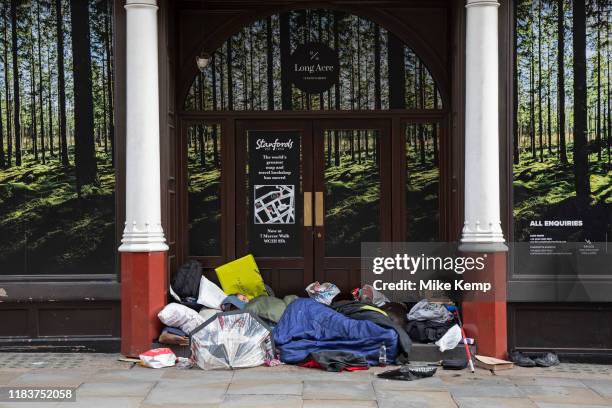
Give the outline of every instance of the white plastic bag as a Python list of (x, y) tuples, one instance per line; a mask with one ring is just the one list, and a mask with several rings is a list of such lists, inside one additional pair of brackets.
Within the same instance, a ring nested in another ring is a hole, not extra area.
[(335, 284), (327, 282), (323, 283), (316, 281), (307, 286), (305, 290), (310, 297), (318, 302), (326, 305), (330, 305), (334, 297), (340, 293), (339, 288)]
[(176, 359), (176, 355), (168, 348), (156, 348), (139, 355), (141, 363), (143, 366), (156, 369), (159, 368), (174, 366)]
[(460, 327), (456, 323), (437, 341), (435, 343), (439, 348), (440, 351), (443, 352), (450, 349), (454, 349), (458, 345), (462, 338), (461, 331)]
[(171, 303), (166, 306), (158, 313), (158, 317), (163, 324), (167, 326), (180, 328), (185, 333), (189, 334), (198, 326), (205, 322), (205, 319), (196, 312), (196, 311), (178, 303)]
[(199, 292), (197, 303), (209, 308), (216, 309), (221, 309), (221, 304), (227, 296), (219, 287), (205, 277), (203, 275), (200, 281)]

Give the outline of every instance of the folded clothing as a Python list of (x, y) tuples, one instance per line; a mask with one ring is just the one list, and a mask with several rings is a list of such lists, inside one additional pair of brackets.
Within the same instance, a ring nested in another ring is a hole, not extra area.
[(377, 365), (379, 361), (379, 352), (382, 345), (386, 346), (387, 354), (387, 362), (391, 364), (395, 361), (398, 350), (398, 336), (395, 330), (382, 327), (369, 321), (351, 319), (312, 299), (305, 299), (301, 298), (295, 300), (288, 306), (278, 324), (273, 331), (275, 344), (280, 351), (280, 358), (282, 362), (295, 364), (305, 361), (311, 353), (322, 351), (346, 351), (365, 358), (370, 365)]

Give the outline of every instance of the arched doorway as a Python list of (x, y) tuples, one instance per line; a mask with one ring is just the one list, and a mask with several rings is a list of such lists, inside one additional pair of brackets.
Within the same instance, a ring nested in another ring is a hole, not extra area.
[[(447, 240), (449, 233), (448, 177), (450, 165), (448, 121), (448, 93), (439, 86), (446, 78), (434, 78), (427, 64), (404, 40), (406, 32), (391, 32), (368, 17), (332, 8), (294, 9), (267, 15), (225, 30), (234, 34), (216, 41), (218, 47), (205, 56), (209, 65), (183, 83), (187, 86), (178, 92), (180, 137), (177, 141), (177, 176), (181, 183), (177, 192), (180, 209), (178, 259), (196, 258), (208, 269), (252, 252), (266, 281), (279, 293), (298, 293), (312, 280), (331, 281), (346, 290), (359, 284), (361, 242), (374, 241), (424, 241)], [(313, 46), (336, 53), (337, 75), (328, 87), (314, 92), (299, 86), (289, 71), (302, 47)], [(276, 150), (273, 144), (294, 146), (293, 151)], [(261, 147), (270, 149), (265, 155), (256, 150)]]

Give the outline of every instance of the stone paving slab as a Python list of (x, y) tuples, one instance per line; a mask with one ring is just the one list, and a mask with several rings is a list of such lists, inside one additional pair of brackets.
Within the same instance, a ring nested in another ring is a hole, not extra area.
[(287, 396), (239, 395), (230, 395), (220, 404), (220, 408), (302, 408), (302, 398), (298, 396)]
[[(334, 373), (288, 365), (236, 370), (203, 371), (197, 368), (186, 370), (171, 368), (153, 370), (130, 363), (115, 364), (116, 355), (106, 356), (112, 363), (86, 358), (78, 359), (84, 364), (71, 369), (31, 368), (0, 368), (0, 383), (23, 386), (77, 386), (77, 402), (55, 403), (25, 403), (9, 404), (0, 402), (0, 408), (55, 408), (62, 407), (81, 408), (225, 408), (229, 407), (294, 408), (419, 408), (423, 407), (480, 408), (561, 408), (612, 407), (612, 371), (605, 366), (562, 364), (557, 370), (520, 368), (494, 373), (479, 368), (475, 372), (438, 370), (434, 377), (410, 382), (379, 379), (376, 374), (396, 367), (373, 367), (366, 371)], [(29, 359), (14, 359), (18, 362), (39, 360), (41, 356), (35, 356)], [(95, 361), (93, 366), (86, 365), (88, 361)]]
[(378, 405), (376, 401), (367, 401), (345, 400), (303, 400), (303, 408), (378, 408)]
[(604, 397), (612, 399), (612, 380), (588, 379), (584, 379), (580, 381), (586, 386), (592, 389), (599, 394)]
[(485, 397), (508, 398), (524, 397), (524, 394), (521, 389), (514, 385), (489, 385), (485, 384), (473, 385), (465, 385), (454, 385), (449, 388), (450, 392), (454, 398), (471, 397)]
[(609, 405), (610, 401), (607, 401), (602, 397), (591, 389), (585, 388), (554, 386), (519, 386), (522, 392), (529, 398), (534, 401), (541, 402), (546, 402), (564, 404), (575, 404), (598, 405)]
[(293, 395), (300, 396), (302, 395), (303, 383), (300, 381), (288, 381), (281, 379), (274, 381), (265, 380), (267, 381), (248, 380), (232, 381), (227, 391), (227, 395)]
[(482, 398), (476, 397), (464, 397), (460, 398), (456, 398), (455, 401), (459, 408), (489, 408), (493, 407), (498, 408), (537, 408), (536, 404), (528, 398), (496, 398), (486, 397)]
[(201, 383), (194, 381), (170, 379), (166, 379), (157, 383), (157, 385), (146, 396), (144, 403), (171, 406), (176, 406), (182, 404), (219, 404), (223, 401), (229, 386), (229, 382)]
[(354, 381), (350, 382), (332, 381), (304, 381), (303, 398), (313, 400), (333, 400), (337, 399), (342, 400), (376, 400), (376, 396), (371, 382), (367, 381)]
[(383, 391), (377, 394), (377, 399), (379, 408), (456, 408), (456, 405), (448, 392), (416, 391)]
[(124, 397), (140, 397), (144, 399), (156, 384), (155, 382), (148, 382), (133, 380), (134, 381), (114, 382), (94, 382), (82, 384), (77, 390), (78, 397), (101, 397), (113, 395)]

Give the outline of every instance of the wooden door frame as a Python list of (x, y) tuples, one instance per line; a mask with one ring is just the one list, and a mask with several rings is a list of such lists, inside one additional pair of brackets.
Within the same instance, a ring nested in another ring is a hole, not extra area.
[[(337, 111), (277, 111), (245, 112), (229, 111), (205, 112), (183, 111), (178, 113), (178, 120), (180, 140), (176, 144), (176, 159), (177, 189), (176, 199), (177, 217), (177, 237), (176, 249), (178, 266), (189, 259), (195, 259), (201, 262), (205, 270), (210, 274), (212, 268), (237, 257), (236, 238), (236, 212), (237, 183), (236, 166), (238, 153), (236, 136), (240, 131), (237, 127), (238, 122), (283, 123), (290, 121), (298, 121), (316, 123), (344, 123), (352, 127), (356, 124), (388, 120), (391, 143), (391, 151), (404, 151), (404, 139), (403, 126), (407, 123), (438, 123), (440, 127), (440, 181), (439, 206), (441, 231), (440, 240), (452, 240), (452, 234), (458, 227), (458, 218), (453, 216), (457, 192), (453, 191), (453, 158), (449, 126), (449, 112), (445, 109), (433, 110), (338, 111)], [(189, 125), (204, 122), (221, 124), (222, 194), (222, 234), (221, 238), (222, 256), (193, 256), (189, 253), (186, 158), (186, 130)], [(390, 222), (394, 226), (387, 234), (390, 241), (404, 241), (407, 215), (405, 199), (406, 164), (404, 155), (390, 154), (390, 176), (388, 180), (390, 193), (389, 197), (392, 220), (401, 220)], [(405, 186), (398, 189), (394, 186)]]

